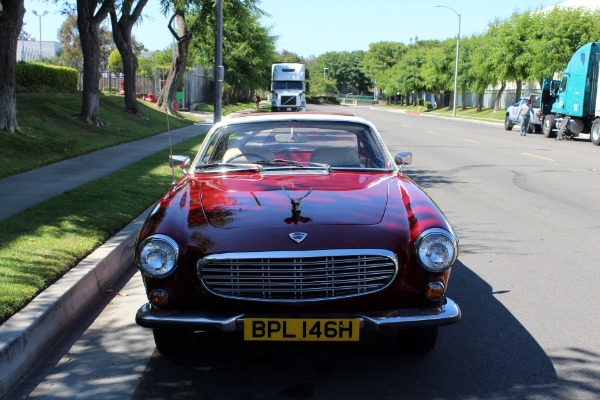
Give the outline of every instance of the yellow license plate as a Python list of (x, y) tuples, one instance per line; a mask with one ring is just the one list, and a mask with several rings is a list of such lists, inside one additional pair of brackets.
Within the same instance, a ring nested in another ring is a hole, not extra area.
[(244, 340), (253, 341), (359, 341), (360, 321), (356, 319), (292, 319), (270, 318), (246, 318), (244, 321)]

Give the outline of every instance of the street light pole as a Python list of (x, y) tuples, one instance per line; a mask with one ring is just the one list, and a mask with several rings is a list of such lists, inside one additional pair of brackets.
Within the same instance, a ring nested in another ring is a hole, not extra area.
[(459, 59), (460, 39), (461, 19), (461, 15), (453, 9), (449, 7), (438, 4), (435, 7), (446, 8), (450, 10), (455, 13), (458, 17), (458, 33), (456, 46), (455, 67), (454, 85), (453, 108), (453, 116), (456, 117), (457, 92), (458, 88), (458, 75)]
[(42, 17), (47, 15), (48, 13), (48, 11), (44, 11), (43, 14), (39, 14), (34, 10), (33, 9), (33, 14), (39, 17), (39, 21), (40, 37), (39, 39), (40, 43), (40, 47), (39, 60), (41, 63), (42, 59)]

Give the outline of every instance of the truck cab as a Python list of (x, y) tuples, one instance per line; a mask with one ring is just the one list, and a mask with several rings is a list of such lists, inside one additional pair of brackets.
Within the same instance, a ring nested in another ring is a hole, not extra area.
[(598, 93), (600, 89), (599, 78), (600, 42), (592, 42), (581, 47), (574, 53), (569, 62), (561, 80), (544, 78), (542, 85), (541, 107), (544, 118), (542, 128), (545, 137), (555, 137), (554, 129), (558, 129), (568, 137), (577, 137), (582, 133), (591, 133), (591, 141), (596, 145), (600, 145), (600, 108), (597, 104)]
[(306, 92), (305, 73), (305, 65), (300, 63), (274, 63), (272, 67), (271, 92), (271, 111), (299, 111), (306, 108), (306, 101), (305, 96)]

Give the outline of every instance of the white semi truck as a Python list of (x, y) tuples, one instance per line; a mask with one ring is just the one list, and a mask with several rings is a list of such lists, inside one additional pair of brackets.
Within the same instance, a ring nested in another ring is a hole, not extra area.
[(299, 111), (306, 108), (306, 100), (305, 95), (306, 91), (305, 74), (305, 65), (300, 63), (274, 63), (272, 67), (271, 92), (271, 111)]

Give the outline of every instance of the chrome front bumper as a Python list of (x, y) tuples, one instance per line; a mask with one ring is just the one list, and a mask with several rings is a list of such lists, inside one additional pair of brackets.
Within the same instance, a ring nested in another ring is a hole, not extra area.
[[(418, 308), (368, 312), (347, 314), (309, 315), (296, 316), (306, 318), (351, 318), (360, 320), (360, 328), (366, 330), (394, 330), (410, 328), (446, 325), (458, 322), (461, 318), (461, 311), (457, 304), (447, 297), (445, 305), (428, 308)], [(241, 313), (206, 312), (167, 310), (163, 310), (151, 307), (148, 303), (140, 308), (136, 315), (136, 323), (142, 327), (151, 328), (178, 328), (202, 331), (234, 331), (243, 330), (243, 323), (246, 315)], [(294, 315), (253, 315), (251, 317), (278, 318), (293, 318)]]

